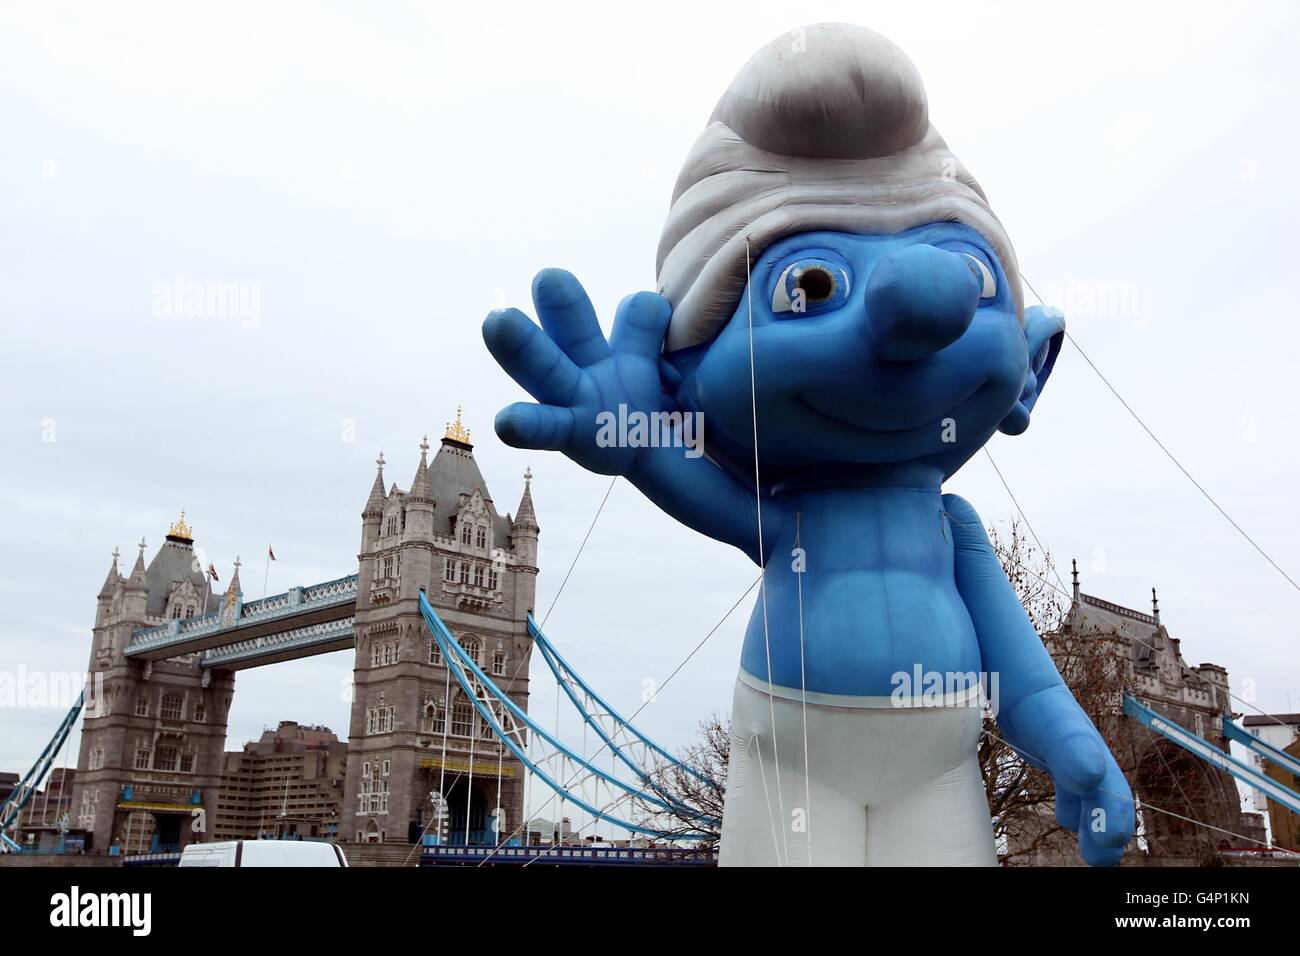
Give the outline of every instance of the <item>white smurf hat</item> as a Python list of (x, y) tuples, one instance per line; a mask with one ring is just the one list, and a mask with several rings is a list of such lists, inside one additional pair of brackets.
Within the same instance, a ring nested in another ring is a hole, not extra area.
[(678, 178), (657, 254), (658, 286), (674, 309), (665, 347), (669, 352), (712, 340), (733, 314), (746, 283), (745, 239), (755, 260), (772, 243), (788, 235), (814, 230), (891, 234), (932, 222), (955, 221), (975, 229), (992, 245), (1006, 272), (1017, 314), (1023, 322), (1023, 298), (1014, 250), (979, 185), (955, 157), (929, 122), (925, 92), (915, 66), (894, 43), (869, 29), (843, 24), (817, 24), (776, 38), (749, 60), (721, 98), (706, 128), (693, 146)]

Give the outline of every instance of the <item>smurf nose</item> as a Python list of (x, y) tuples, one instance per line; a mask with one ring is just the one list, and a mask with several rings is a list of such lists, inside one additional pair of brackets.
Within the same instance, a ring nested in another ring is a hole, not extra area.
[(890, 362), (915, 362), (932, 355), (958, 339), (970, 325), (978, 305), (981, 288), (972, 271), (960, 255), (924, 244), (909, 246), (878, 261), (869, 278), (865, 291), (867, 332), (873, 355)]

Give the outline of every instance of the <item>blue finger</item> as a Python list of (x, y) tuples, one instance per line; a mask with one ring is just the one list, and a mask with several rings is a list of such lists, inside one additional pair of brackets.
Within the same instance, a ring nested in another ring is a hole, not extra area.
[(516, 382), (541, 402), (556, 405), (568, 405), (575, 398), (580, 378), (580, 371), (546, 334), (517, 309), (504, 309), (491, 312), (483, 323), (484, 341), (493, 357)]
[(533, 299), (542, 327), (565, 354), (580, 368), (585, 368), (609, 356), (611, 352), (602, 332), (594, 309), (583, 287), (571, 273), (560, 269), (545, 269), (534, 278), (532, 289)]
[(499, 412), (495, 420), (495, 429), (498, 435), (506, 444), (520, 448), (547, 450), (563, 450), (568, 444), (572, 433), (573, 417), (570, 409), (520, 402), (506, 407)]
[(639, 292), (623, 298), (616, 313), (610, 344), (615, 351), (644, 355), (653, 358), (660, 355), (672, 312), (670, 304), (664, 297), (652, 292)]

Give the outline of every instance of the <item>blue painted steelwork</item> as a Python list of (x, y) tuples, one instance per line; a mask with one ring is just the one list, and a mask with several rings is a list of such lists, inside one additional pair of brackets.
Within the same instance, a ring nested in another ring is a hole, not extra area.
[(175, 644), (181, 644), (224, 631), (232, 631), (255, 624), (356, 602), (359, 575), (354, 574), (311, 586), (293, 588), (286, 592), (247, 603), (238, 601), (231, 621), (221, 608), (195, 618), (170, 620), (164, 624), (135, 630), (124, 653), (127, 657)]
[(62, 748), (84, 705), (85, 692), (83, 688), (50, 740), (33, 765), (11, 792), (0, 812), (0, 843), (4, 852), (18, 852), (22, 849), (8, 834), (9, 830), (18, 823), (21, 811), (41, 785)]
[(420, 610), (452, 674), (481, 717), (516, 758), (557, 794), (592, 815), (624, 829), (660, 839), (677, 840), (710, 839), (712, 834), (691, 832), (676, 834), (642, 826), (612, 815), (571, 792), (533, 761), (498, 721), (496, 716), (484, 703), (464, 671), (468, 669), (477, 683), (518, 722), (584, 771), (629, 796), (659, 807), (668, 812), (674, 812), (674, 808), (655, 797), (650, 796), (609, 774), (578, 755), (545, 730), (507, 696), (473, 660), (454, 638), (421, 590), (419, 601)]
[(1300, 777), (1300, 760), (1254, 736), (1235, 724), (1228, 717), (1222, 717), (1223, 732), (1229, 740), (1234, 740), (1265, 759)]
[(456, 864), (526, 865), (587, 866), (717, 866), (717, 850), (652, 847), (648, 848), (572, 846), (552, 847), (531, 846), (481, 847), (446, 846), (428, 846), (421, 851), (421, 865)]
[(1148, 728), (1174, 742), (1194, 755), (1255, 788), (1263, 791), (1291, 811), (1300, 813), (1300, 795), (1251, 767), (1237, 760), (1202, 738), (1148, 708), (1131, 695), (1126, 695), (1124, 702), (1124, 712)]
[(585, 721), (620, 760), (642, 779), (648, 779), (648, 772), (629, 758), (622, 747), (615, 742), (577, 697), (570, 682), (577, 684), (585, 695), (602, 708), (616, 726), (615, 735), (620, 730), (626, 732), (667, 763), (680, 769), (706, 784), (718, 786), (716, 782), (703, 775), (668, 752), (633, 726), (595, 692), (568, 663), (544, 634), (530, 612), (527, 619), (530, 634), (556, 679)]

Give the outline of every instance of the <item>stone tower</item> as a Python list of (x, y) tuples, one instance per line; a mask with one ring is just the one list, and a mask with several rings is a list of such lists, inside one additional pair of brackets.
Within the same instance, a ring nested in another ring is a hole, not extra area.
[(521, 824), (524, 809), (523, 766), (499, 743), (449, 673), (420, 614), (417, 599), (422, 589), (460, 644), (521, 708), (527, 709), (530, 644), (525, 618), (534, 605), (538, 532), (528, 473), (516, 515), (500, 515), (474, 458), (473, 447), (458, 410), (431, 462), (427, 439), (420, 444), (420, 460), (408, 490), (385, 486), (383, 457), (362, 514), (353, 698), (341, 839), (364, 842), (417, 843), (422, 836), (459, 843), (495, 843), (494, 821), (504, 841)]
[(75, 786), (72, 797), (70, 826), (91, 833), (91, 849), (102, 853), (115, 846), (128, 853), (181, 846), (204, 839), (194, 828), (195, 809), (203, 808), (208, 821), (215, 821), (228, 711), (233, 693), (233, 676), (226, 672), (203, 672), (197, 654), (150, 663), (126, 658), (123, 652), (136, 629), (197, 616), (239, 593), (238, 564), (226, 596), (213, 595), (193, 549), (193, 536), (182, 514), (146, 567), (144, 539), (131, 573), (123, 578), (117, 567), (118, 552), (98, 596)]

